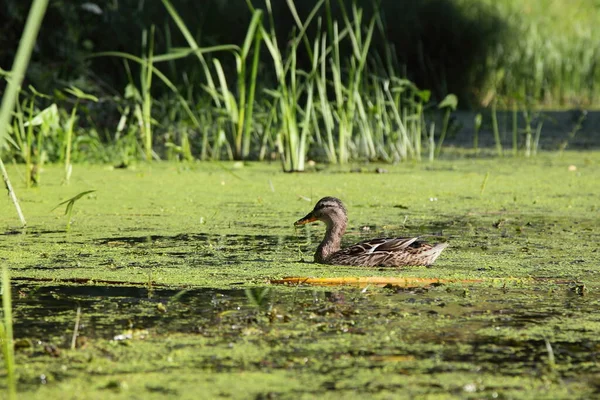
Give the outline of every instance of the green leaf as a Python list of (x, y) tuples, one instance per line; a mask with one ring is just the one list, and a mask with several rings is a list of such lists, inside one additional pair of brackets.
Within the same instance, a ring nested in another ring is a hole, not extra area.
[(262, 10), (256, 10), (253, 14), (242, 49), (241, 54), (242, 59), (246, 59), (252, 45), (255, 35), (259, 33), (259, 28), (261, 24), (262, 16)]
[(18, 135), (10, 125), (8, 125), (7, 128), (7, 133), (8, 131), (9, 136), (6, 137), (7, 142), (11, 145), (15, 147), (16, 149), (21, 150), (21, 148), (18, 143), (17, 143), (11, 138), (10, 134)]
[(132, 99), (136, 101), (137, 102), (141, 102), (142, 98), (140, 93), (138, 89), (132, 84), (130, 83), (126, 85), (124, 96), (127, 99)]
[(43, 124), (50, 126), (54, 126), (58, 123), (59, 119), (59, 114), (58, 109), (56, 104), (53, 104), (41, 111), (36, 115), (28, 121), (24, 122), (23, 126), (28, 126), (30, 125), (35, 126), (39, 126)]
[(56, 209), (62, 205), (67, 204), (66, 210), (65, 211), (65, 215), (69, 213), (72, 209), (73, 206), (76, 201), (80, 199), (84, 196), (91, 193), (97, 191), (95, 190), (89, 190), (80, 193), (76, 195), (71, 198), (64, 201), (60, 203), (54, 208), (53, 207), (52, 211)]
[(474, 123), (477, 130), (479, 130), (482, 124), (482, 115), (483, 114), (479, 113), (474, 117)]
[(424, 103), (428, 102), (431, 96), (431, 91), (429, 90), (419, 90), (415, 89), (415, 95), (420, 98)]
[(65, 93), (66, 92), (78, 98), (78, 99), (89, 100), (96, 102), (98, 102), (98, 98), (90, 94), (88, 94), (84, 92), (78, 88), (74, 86), (70, 86), (72, 87), (65, 89)]
[(445, 108), (449, 108), (453, 111), (456, 110), (458, 102), (457, 96), (453, 94), (449, 94), (439, 103), (438, 108), (440, 109)]
[(220, 84), (221, 90), (221, 94), (224, 100), (225, 107), (230, 118), (232, 122), (237, 123), (239, 116), (238, 108), (237, 103), (235, 98), (231, 92), (228, 88), (226, 77), (219, 60), (215, 58), (213, 61), (217, 74)]

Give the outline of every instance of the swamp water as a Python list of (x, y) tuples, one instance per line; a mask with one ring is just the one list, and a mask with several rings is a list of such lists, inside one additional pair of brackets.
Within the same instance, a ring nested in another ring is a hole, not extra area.
[[(361, 166), (361, 173), (333, 168), (301, 174), (282, 174), (275, 164), (151, 164), (123, 170), (99, 166), (76, 166), (69, 186), (61, 185), (61, 167), (45, 167), (40, 187), (26, 190), (17, 181), (22, 168), (10, 169), (29, 227), (25, 230), (17, 229), (18, 221), (7, 197), (0, 204), (0, 260), (11, 268), (19, 390), (23, 398), (288, 398), (337, 397), (500, 398), (591, 398), (600, 393), (600, 316), (599, 191), (600, 152), (568, 152), (542, 155), (534, 159), (473, 160), (467, 159), (383, 167), (386, 173), (374, 174), (376, 166)], [(447, 240), (451, 243), (432, 268), (418, 267), (395, 269), (321, 266), (310, 261), (324, 230), (321, 224), (295, 229), (292, 222), (306, 214), (321, 196), (340, 196), (350, 212), (346, 244), (378, 236), (435, 235), (430, 241)], [(270, 281), (287, 277), (396, 277), (440, 279), (441, 285), (342, 286), (274, 285)], [(97, 190), (74, 204), (71, 230), (65, 233), (64, 208), (53, 210), (56, 205), (82, 191)], [(71, 347), (76, 319), (80, 322), (74, 351)], [(0, 369), (0, 390), (5, 391), (4, 370)]]

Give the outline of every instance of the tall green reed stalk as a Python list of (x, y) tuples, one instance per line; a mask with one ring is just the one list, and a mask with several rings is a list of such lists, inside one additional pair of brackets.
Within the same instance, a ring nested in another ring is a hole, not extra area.
[(2, 268), (2, 281), (0, 286), (2, 301), (2, 310), (3, 318), (0, 322), (0, 345), (2, 349), (4, 362), (7, 372), (7, 382), (9, 399), (16, 399), (16, 365), (14, 355), (14, 342), (13, 335), (12, 312), (12, 303), (9, 270), (5, 264)]
[(84, 93), (83, 91), (73, 86), (72, 87), (64, 90), (76, 98), (76, 100), (67, 123), (66, 134), (64, 139), (65, 143), (64, 150), (65, 174), (65, 182), (69, 184), (70, 177), (72, 172), (71, 155), (72, 144), (74, 132), (74, 128), (78, 107), (81, 100), (88, 100), (97, 102), (98, 98), (92, 95)]
[[(525, 140), (524, 153), (525, 157), (530, 157), (532, 152), (532, 135), (531, 120), (531, 116), (529, 110), (525, 109), (523, 112), (523, 117), (525, 124)], [(513, 150), (515, 153), (517, 151)]]
[[(13, 65), (8, 79), (8, 83), (4, 93), (0, 107), (0, 156), (7, 136), (7, 130), (19, 91), (30, 57), (37, 36), (48, 4), (48, 0), (34, 0), (31, 7)], [(25, 226), (26, 222), (4, 165), (0, 157), (0, 168), (5, 185), (7, 189), (19, 216), (22, 225)], [(14, 397), (14, 391), (12, 395)]]
[[(307, 28), (319, 9), (323, 5), (324, 0), (318, 1), (304, 22), (299, 20), (293, 1), (289, 0), (287, 2), (298, 26), (298, 32), (292, 39), (289, 45), (289, 56), (285, 58), (279, 47), (275, 31), (271, 0), (266, 0), (266, 5), (270, 26), (269, 31), (262, 23), (259, 31), (273, 61), (278, 85), (277, 90), (268, 92), (273, 98), (274, 106), (278, 107), (280, 115), (280, 127), (276, 141), (285, 171), (301, 171), (305, 169), (306, 156), (308, 148), (307, 144), (313, 111), (314, 81), (318, 67), (319, 39), (314, 40), (313, 49), (308, 48), (308, 52), (312, 51), (311, 60), (311, 71), (307, 74), (297, 70), (297, 50), (300, 43), (304, 40)], [(304, 97), (305, 107), (301, 107), (299, 103), (301, 97)], [(248, 1), (248, 5), (254, 13), (253, 5)]]
[(444, 110), (444, 115), (443, 119), (442, 130), (438, 142), (436, 150), (436, 158), (438, 158), (441, 152), (443, 143), (448, 130), (451, 113), (456, 110), (458, 103), (458, 98), (453, 94), (448, 94), (437, 107), (441, 110)]
[(142, 40), (143, 54), (142, 58), (143, 62), (140, 72), (140, 81), (142, 100), (141, 107), (137, 104), (134, 111), (139, 123), (146, 161), (151, 161), (153, 157), (152, 109), (153, 100), (151, 92), (153, 73), (152, 73), (154, 50), (154, 26), (152, 24), (149, 35), (147, 30), (144, 30)]
[[(218, 96), (216, 96), (217, 88), (204, 55), (207, 51), (199, 46), (194, 37), (188, 29), (183, 21), (169, 0), (162, 0), (163, 4), (183, 35), (189, 46), (189, 49), (181, 49), (183, 58), (190, 54), (194, 54), (198, 58), (204, 73), (208, 88), (211, 89), (207, 92), (212, 95), (213, 100), (217, 106), (221, 105)], [(167, 56), (166, 60), (171, 62), (177, 58), (175, 57)]]
[(473, 148), (477, 155), (479, 152), (479, 134), (482, 124), (482, 115), (481, 113), (477, 113), (474, 118), (474, 129), (473, 144)]
[[(261, 36), (258, 30), (262, 17), (262, 10), (255, 10), (242, 48), (232, 52), (236, 60), (237, 97), (230, 91), (224, 71), (220, 61), (216, 57), (213, 61), (220, 85), (220, 93), (213, 93), (213, 97), (220, 95), (224, 105), (225, 112), (231, 124), (232, 140), (234, 151), (234, 157), (238, 159), (244, 159), (248, 157), (250, 149), (250, 142), (253, 126), (253, 114), (260, 50)], [(249, 77), (247, 77), (247, 60), (253, 47), (253, 57)], [(210, 91), (210, 85), (206, 88)]]
[(534, 140), (533, 142), (532, 155), (536, 156), (539, 148), (539, 142), (544, 122), (544, 120), (543, 115), (539, 117), (536, 126)]
[[(261, 37), (257, 30), (262, 18), (262, 11), (257, 9), (254, 13), (240, 54), (235, 53), (238, 79), (238, 93), (240, 100), (240, 120), (238, 123), (236, 138), (236, 153), (241, 154), (241, 158), (246, 158), (249, 154), (252, 131), (253, 113), (254, 109), (256, 85), (259, 62)], [(246, 62), (252, 45), (254, 49), (249, 82), (249, 88), (246, 92)]]
[(40, 185), (40, 171), (43, 165), (46, 160), (47, 156), (44, 146), (46, 139), (57, 133), (60, 127), (60, 113), (57, 105), (54, 103), (35, 114), (33, 108), (30, 108), (28, 118), (23, 125), (27, 129), (27, 133), (22, 133), (21, 136), (27, 136), (27, 153), (28, 161), (33, 163), (28, 171), (30, 181), (36, 184)]
[(390, 81), (386, 81), (383, 86), (384, 86), (383, 90), (387, 99), (386, 109), (384, 108), (388, 115), (383, 117), (390, 120), (387, 121), (388, 130), (395, 133), (392, 137), (394, 144), (395, 144), (394, 149), (398, 155), (399, 160), (410, 158), (415, 152), (414, 143), (410, 140), (409, 133), (405, 125), (403, 115), (407, 115), (402, 112), (402, 108), (400, 97), (404, 91), (402, 87), (403, 83), (402, 81), (397, 81), (400, 85), (391, 88), (391, 84)]
[(497, 111), (497, 100), (493, 98), (491, 105), (491, 116), (492, 128), (497, 155), (502, 157), (503, 153), (503, 149), (502, 144), (500, 137), (498, 124)]
[(430, 126), (429, 139), (429, 156), (428, 158), (429, 162), (433, 162), (435, 158), (435, 124), (431, 124)]
[(516, 157), (518, 153), (518, 106), (517, 101), (513, 101), (512, 110), (512, 152), (514, 157)]
[[(15, 139), (15, 145), (20, 151), (21, 157), (25, 163), (26, 169), (25, 179), (27, 188), (31, 187), (33, 182), (37, 180), (37, 174), (40, 169), (34, 166), (34, 145), (35, 137), (34, 132), (35, 120), (48, 111), (42, 111), (36, 115), (35, 112), (36, 100), (38, 97), (50, 99), (50, 97), (37, 91), (31, 85), (29, 88), (32, 93), (31, 97), (24, 101), (23, 105), (18, 101), (16, 101), (16, 111), (13, 120), (13, 135)], [(55, 105), (45, 110), (54, 110), (53, 114), (58, 118), (58, 111)], [(38, 164), (40, 160), (40, 152), (38, 152)], [(24, 109), (28, 112), (26, 116)]]
[[(321, 146), (324, 150), (330, 163), (337, 163), (337, 153), (335, 145), (335, 121), (334, 110), (329, 101), (327, 88), (328, 78), (327, 74), (328, 68), (328, 63), (325, 57), (328, 51), (327, 42), (327, 34), (321, 38), (321, 45), (320, 52), (322, 55), (320, 62), (319, 75), (315, 80), (315, 84), (318, 96), (318, 109), (326, 137), (321, 141), (321, 135), (317, 135), (317, 141), (321, 143)], [(320, 124), (317, 113), (313, 113), (313, 125), (318, 128)]]
[[(348, 61), (346, 75), (348, 80), (343, 84), (342, 79), (343, 66), (341, 61), (340, 48), (341, 39), (336, 20), (328, 22), (333, 26), (333, 57), (330, 63), (330, 67), (332, 72), (335, 97), (336, 113), (338, 120), (338, 161), (342, 164), (347, 163), (349, 159), (348, 143), (352, 140), (357, 108), (361, 108), (361, 82), (363, 77), (376, 20), (373, 16), (363, 37), (362, 12), (353, 2), (351, 19), (348, 14), (343, 1), (339, 0), (345, 27), (344, 31), (350, 40), (352, 51)], [(366, 115), (359, 110), (359, 118), (362, 117), (363, 123), (363, 132), (368, 139), (372, 136), (368, 128), (370, 125), (365, 121)]]
[[(223, 45), (204, 48), (196, 48), (176, 50), (170, 53), (159, 55), (153, 55), (151, 61), (128, 53), (111, 51), (96, 53), (90, 57), (117, 57), (138, 63), (142, 68), (146, 68), (147, 72), (143, 75), (148, 83), (148, 75), (152, 74), (159, 78), (161, 82), (167, 86), (173, 93), (193, 126), (200, 132), (205, 132), (203, 139), (203, 145), (208, 145), (208, 138), (206, 132), (205, 127), (197, 113), (191, 108), (190, 103), (180, 92), (174, 83), (156, 67), (156, 64), (162, 62), (168, 62), (189, 56), (195, 53), (206, 53), (222, 51), (230, 51), (235, 50), (238, 46), (228, 45)], [(144, 120), (142, 109), (138, 107), (137, 118), (140, 122)], [(147, 104), (151, 104), (151, 99), (143, 102), (146, 106), (147, 111), (151, 109)], [(148, 142), (146, 142), (146, 157), (148, 154), (148, 150), (153, 154), (151, 147), (148, 147)], [(146, 119), (147, 122), (151, 123), (152, 117)], [(206, 147), (201, 151), (206, 155)], [(216, 101), (220, 101), (216, 96)], [(148, 97), (150, 93), (148, 89)], [(211, 90), (209, 93), (215, 92)]]
[[(218, 109), (222, 109), (222, 100), (219, 95), (219, 91), (216, 84), (204, 54), (219, 51), (235, 51), (239, 47), (231, 45), (216, 46), (205, 48), (201, 48), (188, 28), (169, 0), (161, 0), (164, 6), (184, 37), (189, 47), (175, 51), (158, 58), (171, 63), (178, 58), (186, 57), (189, 55), (195, 55), (199, 61), (206, 80), (206, 92), (210, 95), (213, 102)], [(206, 159), (209, 151), (209, 129), (205, 126), (200, 126), (198, 118), (191, 115), (192, 111), (188, 104), (183, 106), (197, 128), (203, 133), (201, 155), (201, 159)], [(185, 101), (184, 97), (180, 97), (181, 101)]]

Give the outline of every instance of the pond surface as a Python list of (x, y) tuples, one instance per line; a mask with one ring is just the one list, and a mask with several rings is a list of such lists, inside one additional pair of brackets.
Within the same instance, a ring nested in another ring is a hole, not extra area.
[[(70, 392), (73, 398), (338, 398), (399, 396), (425, 398), (591, 398), (600, 392), (600, 316), (600, 263), (597, 177), (600, 173), (600, 152), (568, 152), (525, 159), (484, 160), (459, 159), (426, 164), (385, 165), (386, 173), (375, 173), (376, 166), (349, 167), (295, 175), (278, 173), (278, 166), (262, 164), (153, 164), (122, 170), (99, 166), (76, 166), (69, 186), (61, 185), (61, 167), (46, 167), (40, 187), (26, 190), (14, 181), (29, 227), (22, 231), (7, 198), (0, 205), (0, 259), (11, 268), (19, 389), (28, 398), (58, 397)], [(318, 199), (329, 194), (343, 199), (349, 211), (349, 228), (344, 244), (380, 236), (432, 235), (451, 243), (433, 267), (387, 268), (336, 267), (312, 264), (312, 255), (323, 234), (322, 224), (294, 230), (293, 222), (307, 213)], [(395, 277), (440, 279), (440, 284), (342, 286), (274, 285), (270, 281), (287, 277)], [(71, 231), (67, 232), (63, 209), (52, 210), (59, 203), (90, 188), (97, 191), (75, 203)], [(10, 176), (18, 177), (21, 169), (13, 168)]]

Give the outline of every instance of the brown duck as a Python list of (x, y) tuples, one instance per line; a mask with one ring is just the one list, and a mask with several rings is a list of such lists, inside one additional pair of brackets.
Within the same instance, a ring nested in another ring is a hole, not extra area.
[(314, 256), (315, 262), (325, 264), (365, 266), (431, 266), (443, 250), (447, 247), (448, 243), (440, 243), (433, 245), (421, 241), (419, 237), (407, 238), (381, 238), (364, 241), (341, 250), (341, 239), (346, 230), (347, 222), (347, 212), (341, 201), (334, 197), (325, 197), (318, 201), (313, 210), (303, 218), (295, 222), (296, 226), (320, 220), (326, 224), (326, 231), (324, 239), (318, 247)]

